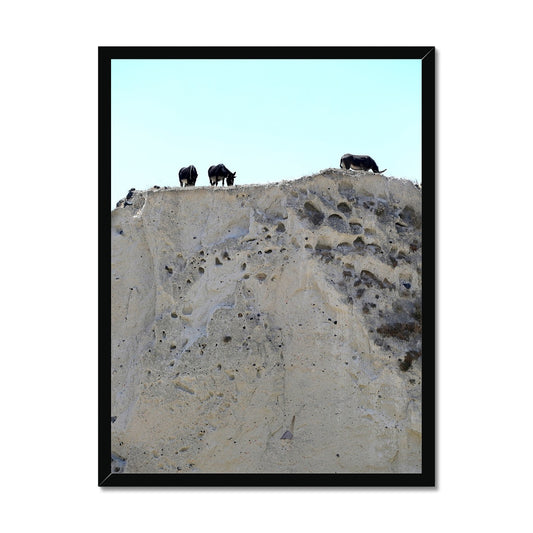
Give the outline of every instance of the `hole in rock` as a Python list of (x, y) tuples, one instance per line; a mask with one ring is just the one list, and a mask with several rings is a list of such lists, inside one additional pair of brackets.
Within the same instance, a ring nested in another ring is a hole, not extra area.
[(351, 208), (347, 203), (343, 202), (342, 202), (337, 205), (337, 209), (346, 214), (352, 213), (351, 212)]
[(322, 223), (325, 217), (325, 215), (310, 202), (306, 202), (304, 205), (304, 213), (307, 218), (309, 218), (314, 225), (318, 225)]

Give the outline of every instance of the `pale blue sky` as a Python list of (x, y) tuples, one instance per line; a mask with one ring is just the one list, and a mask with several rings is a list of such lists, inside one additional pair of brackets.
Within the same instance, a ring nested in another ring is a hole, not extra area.
[(133, 187), (141, 191), (154, 185), (179, 187), (177, 174), (181, 167), (194, 164), (198, 171), (197, 186), (208, 186), (207, 168), (214, 164), (223, 163), (232, 171), (237, 171), (235, 184), (257, 184), (297, 178), (331, 167), (339, 168), (340, 157), (345, 153), (369, 155), (375, 159), (380, 169), (387, 168), (385, 175), (421, 181), (421, 60), (112, 60), (111, 132), (112, 140), (112, 208)]

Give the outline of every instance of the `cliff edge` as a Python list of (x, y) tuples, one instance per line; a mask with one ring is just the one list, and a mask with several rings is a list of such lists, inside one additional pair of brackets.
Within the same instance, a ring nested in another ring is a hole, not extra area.
[(411, 182), (368, 173), (328, 169), (310, 177), (275, 184), (226, 187), (161, 188), (134, 192), (112, 212), (112, 449), (116, 471), (168, 473), (209, 472), (301, 472), (402, 473), (421, 472), (421, 190)]

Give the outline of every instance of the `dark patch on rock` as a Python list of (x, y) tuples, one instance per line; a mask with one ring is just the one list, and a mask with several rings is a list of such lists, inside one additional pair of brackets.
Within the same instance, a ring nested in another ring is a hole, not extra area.
[(366, 245), (365, 250), (366, 251), (372, 254), (375, 254), (382, 253), (382, 250), (380, 246), (376, 244), (372, 243)]
[(353, 246), (356, 252), (362, 253), (365, 249), (365, 243), (362, 237), (359, 237), (353, 241)]
[(399, 214), (399, 216), (405, 224), (409, 225), (413, 225), (418, 228), (419, 222), (419, 218), (413, 208), (406, 206)]
[(351, 233), (356, 234), (362, 234), (364, 231), (362, 225), (358, 223), (349, 223), (349, 225)]
[(381, 325), (383, 326), (378, 327), (376, 331), (380, 334), (384, 336), (397, 338), (401, 340), (409, 340), (413, 334), (420, 333), (421, 329), (420, 325), (414, 322), (402, 323), (398, 323), (386, 324)]
[(400, 234), (405, 233), (409, 231), (408, 227), (403, 224), (397, 222), (395, 225), (396, 231)]
[(113, 453), (111, 455), (111, 472), (115, 474), (123, 473), (126, 466), (127, 460)]
[(385, 288), (389, 290), (391, 290), (395, 288), (395, 285), (392, 283), (386, 278), (382, 281), (383, 288)]
[(308, 218), (314, 225), (319, 225), (324, 221), (325, 215), (310, 202), (305, 202), (304, 207), (304, 216)]
[(409, 350), (404, 357), (404, 359), (400, 361), (399, 366), (402, 371), (405, 372), (409, 369), (414, 361), (418, 360), (421, 356), (421, 351), (419, 351)]
[(317, 252), (328, 251), (332, 249), (330, 245), (324, 243), (318, 242), (315, 247), (315, 249)]
[(347, 254), (353, 251), (353, 245), (349, 243), (345, 242), (338, 244), (337, 249), (338, 251), (343, 254)]
[(339, 194), (347, 199), (348, 201), (353, 202), (356, 198), (356, 194), (353, 185), (349, 184), (346, 182), (339, 184), (338, 189)]
[(342, 202), (337, 205), (337, 209), (344, 213), (345, 214), (350, 214), (352, 210), (352, 209), (347, 203), (343, 202)]
[(327, 222), (329, 226), (333, 228), (337, 231), (342, 233), (347, 232), (347, 226), (345, 220), (340, 216), (336, 214), (333, 214), (328, 217)]
[(360, 278), (362, 283), (366, 285), (367, 287), (376, 286), (380, 288), (383, 288), (383, 284), (381, 280), (380, 280), (371, 272), (367, 270), (362, 270), (360, 273)]
[(394, 269), (398, 264), (398, 262), (397, 260), (393, 255), (389, 255), (388, 258), (387, 263), (391, 265)]

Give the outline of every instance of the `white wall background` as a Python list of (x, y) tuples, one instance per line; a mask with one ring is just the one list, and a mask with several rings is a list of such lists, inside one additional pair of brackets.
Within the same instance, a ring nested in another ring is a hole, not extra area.
[[(3, 520), (13, 532), (52, 528), (57, 531), (160, 531), (167, 530), (224, 531), (417, 531), (522, 530), (521, 524), (530, 523), (531, 377), (531, 174), (530, 170), (531, 136), (530, 20), (524, 2), (471, 2), (375, 1), (364, 5), (333, 0), (324, 4), (273, 0), (269, 3), (227, 2), (72, 2), (67, 1), (6, 3), (0, 24), (1, 56), (0, 110), (3, 241), (2, 268), (2, 445)], [(97, 45), (435, 45), (438, 50), (438, 489), (351, 489), (275, 490), (157, 489), (101, 490), (97, 484)]]

